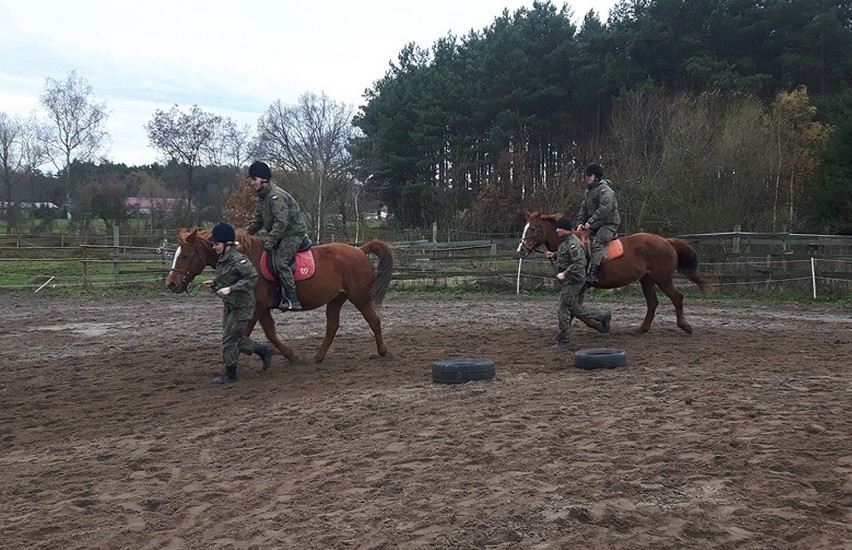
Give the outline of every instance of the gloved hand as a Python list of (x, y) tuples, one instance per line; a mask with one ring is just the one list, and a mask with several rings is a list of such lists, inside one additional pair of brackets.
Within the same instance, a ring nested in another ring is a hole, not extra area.
[(231, 292), (231, 287), (225, 287), (220, 289), (215, 293), (219, 296), (222, 297), (229, 295)]

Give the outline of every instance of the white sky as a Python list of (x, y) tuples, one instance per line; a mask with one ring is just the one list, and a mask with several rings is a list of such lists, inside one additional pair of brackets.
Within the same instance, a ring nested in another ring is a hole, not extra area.
[[(176, 104), (184, 111), (193, 105), (252, 127), (275, 99), (291, 105), (304, 93), (327, 94), (332, 100), (358, 107), (363, 103), (363, 92), (381, 78), (406, 44), (413, 42), (425, 49), (449, 33), (459, 36), (488, 27), (507, 8), (512, 15), (519, 7), (531, 8), (533, 1), (501, 0), (298, 0), (146, 0), (131, 2), (120, 0), (4, 0), (0, 5), (0, 111), (23, 117), (40, 110), (39, 97), (49, 77), (63, 82), (72, 69), (92, 85), (95, 101), (104, 102), (111, 113), (106, 127), (112, 140), (106, 158), (129, 166), (157, 161), (157, 152), (149, 147), (145, 126), (157, 109), (167, 110)], [(604, 22), (615, 0), (567, 0), (577, 26), (592, 8)]]

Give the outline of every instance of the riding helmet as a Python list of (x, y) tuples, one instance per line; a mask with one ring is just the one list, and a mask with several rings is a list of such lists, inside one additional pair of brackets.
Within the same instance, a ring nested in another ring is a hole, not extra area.
[(594, 175), (598, 179), (603, 178), (604, 174), (602, 167), (596, 163), (591, 163), (586, 167), (585, 172), (585, 176)]
[(572, 219), (568, 215), (564, 215), (555, 222), (556, 228), (570, 231), (573, 227)]
[(266, 163), (260, 161), (256, 161), (251, 164), (249, 168), (248, 175), (250, 178), (257, 177), (264, 180), (271, 180), (271, 171), (269, 167)]
[(234, 227), (227, 223), (221, 222), (214, 226), (210, 240), (214, 243), (233, 243), (236, 239)]

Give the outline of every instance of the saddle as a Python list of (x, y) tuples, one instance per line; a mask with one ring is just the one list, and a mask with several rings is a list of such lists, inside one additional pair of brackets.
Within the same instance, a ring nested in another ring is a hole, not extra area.
[[(620, 238), (616, 238), (606, 244), (604, 262), (622, 256), (624, 252), (624, 248)], [(588, 238), (585, 232), (581, 232), (578, 236), (586, 252), (587, 256), (590, 255)]]
[[(311, 248), (313, 243), (311, 239), (306, 237), (300, 246), (290, 265), (294, 275), (294, 280), (299, 281), (309, 279), (314, 276), (316, 269), (315, 260)], [(278, 280), (273, 262), (273, 256), (264, 250), (260, 261), (261, 273), (264, 279), (270, 282), (277, 282)]]

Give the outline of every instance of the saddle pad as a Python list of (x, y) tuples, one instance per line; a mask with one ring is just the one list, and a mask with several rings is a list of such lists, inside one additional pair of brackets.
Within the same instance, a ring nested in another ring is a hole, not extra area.
[[(605, 257), (603, 261), (605, 261), (617, 258), (623, 255), (624, 251), (623, 245), (620, 238), (610, 241), (607, 245), (605, 251)], [(588, 247), (588, 238), (584, 232), (578, 235), (583, 246)]]
[[(295, 257), (294, 278), (297, 281), (309, 279), (315, 274), (316, 268), (315, 261), (312, 250), (308, 249), (297, 253)], [(277, 278), (272, 262), (272, 257), (264, 250), (260, 263), (262, 276), (269, 282), (276, 282)]]
[(620, 239), (616, 239), (607, 243), (606, 252), (606, 256), (605, 261), (617, 258), (623, 255), (624, 251), (623, 245)]

